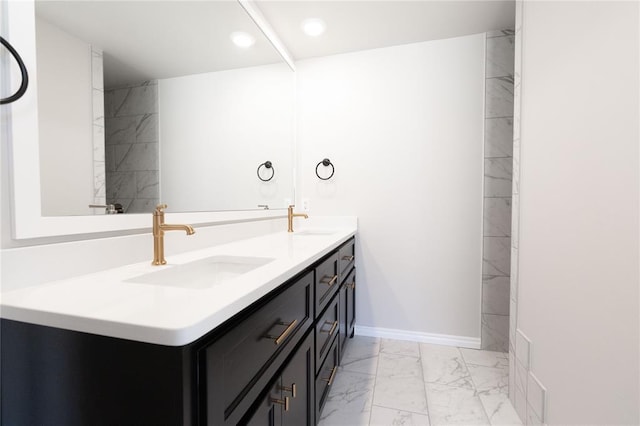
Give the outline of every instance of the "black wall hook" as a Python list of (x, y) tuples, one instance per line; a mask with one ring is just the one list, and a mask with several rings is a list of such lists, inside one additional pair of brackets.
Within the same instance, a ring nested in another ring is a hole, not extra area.
[(20, 56), (10, 43), (2, 37), (0, 37), (0, 41), (2, 45), (6, 47), (13, 56), (17, 62), (20, 69), (22, 79), (21, 84), (18, 90), (12, 95), (6, 98), (0, 99), (0, 105), (8, 104), (13, 102), (17, 100), (25, 94), (28, 84), (28, 73), (25, 65)]
[[(322, 180), (329, 180), (334, 175), (335, 171), (335, 167), (327, 157), (320, 162), (318, 163), (316, 167), (315, 172), (318, 178)], [(328, 177), (324, 178), (319, 175), (318, 170), (318, 169), (320, 165), (322, 165), (326, 167), (331, 166), (331, 173)]]
[[(257, 169), (257, 175), (260, 180), (265, 182), (269, 181), (274, 177), (275, 173), (275, 169), (273, 166), (271, 161), (265, 161), (265, 162), (259, 165)], [(260, 174), (260, 169), (263, 167), (272, 171), (271, 176), (266, 179), (262, 178)]]

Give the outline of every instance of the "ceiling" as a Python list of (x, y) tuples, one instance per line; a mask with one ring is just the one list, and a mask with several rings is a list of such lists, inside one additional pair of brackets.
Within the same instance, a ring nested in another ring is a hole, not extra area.
[[(257, 5), (289, 51), (296, 60), (382, 47), (432, 40), (449, 38), (514, 27), (515, 16), (515, 0), (503, 1), (416, 0), (408, 1), (357, 0), (349, 1), (284, 1), (258, 0)], [(327, 31), (317, 38), (306, 36), (301, 29), (301, 22), (307, 18), (321, 18), (327, 23)]]
[[(36, 0), (36, 12), (39, 17), (104, 50), (105, 60), (105, 86), (110, 87), (133, 82), (281, 62), (280, 56), (235, 0), (113, 1), (88, 0), (78, 1)], [(514, 27), (515, 0), (502, 1), (416, 0), (409, 1), (357, 0), (332, 1), (294, 0), (258, 0), (254, 2), (295, 60), (409, 43), (454, 37)], [(321, 18), (327, 23), (327, 31), (319, 37), (309, 37), (301, 31), (301, 22), (307, 18)], [(232, 45), (229, 36), (233, 31), (246, 31), (257, 39), (255, 46), (244, 50)]]

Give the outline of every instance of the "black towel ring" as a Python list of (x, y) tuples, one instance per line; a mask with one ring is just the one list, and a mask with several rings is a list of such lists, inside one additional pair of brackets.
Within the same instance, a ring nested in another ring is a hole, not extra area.
[[(265, 182), (269, 181), (274, 177), (275, 173), (275, 169), (273, 166), (271, 161), (265, 161), (265, 162), (259, 165), (257, 171), (257, 175), (260, 180)], [(270, 177), (266, 179), (262, 178), (260, 174), (260, 170), (263, 166), (267, 169), (271, 169), (272, 173)]]
[[(334, 166), (328, 158), (326, 158), (322, 160), (322, 161), (318, 163), (316, 167), (315, 172), (318, 178), (322, 180), (329, 180), (333, 176), (335, 172), (335, 168)], [(326, 167), (331, 166), (331, 173), (328, 177), (324, 178), (319, 175), (318, 170), (318, 169), (321, 164)]]
[(18, 90), (12, 95), (6, 98), (0, 99), (0, 105), (8, 104), (13, 102), (17, 100), (25, 94), (28, 84), (28, 75), (26, 67), (20, 56), (14, 48), (2, 37), (0, 37), (0, 41), (9, 51), (14, 57), (17, 62), (21, 72), (22, 80), (21, 84)]

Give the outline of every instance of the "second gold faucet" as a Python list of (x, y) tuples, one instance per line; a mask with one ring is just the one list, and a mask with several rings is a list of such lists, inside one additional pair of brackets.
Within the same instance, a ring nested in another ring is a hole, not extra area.
[(304, 217), (306, 220), (308, 217), (308, 215), (304, 213), (294, 213), (293, 210), (294, 205), (289, 205), (288, 208), (288, 232), (294, 232), (293, 229), (293, 218), (296, 217)]

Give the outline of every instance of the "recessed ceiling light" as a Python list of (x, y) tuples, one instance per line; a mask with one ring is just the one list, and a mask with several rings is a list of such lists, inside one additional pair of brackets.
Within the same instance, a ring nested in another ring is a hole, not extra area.
[(326, 30), (326, 25), (324, 21), (318, 18), (310, 18), (303, 21), (301, 26), (303, 30), (307, 35), (316, 37), (322, 34)]
[(246, 48), (250, 47), (255, 44), (255, 38), (246, 32), (242, 32), (238, 31), (239, 32), (233, 32), (230, 37), (234, 44), (242, 48)]

